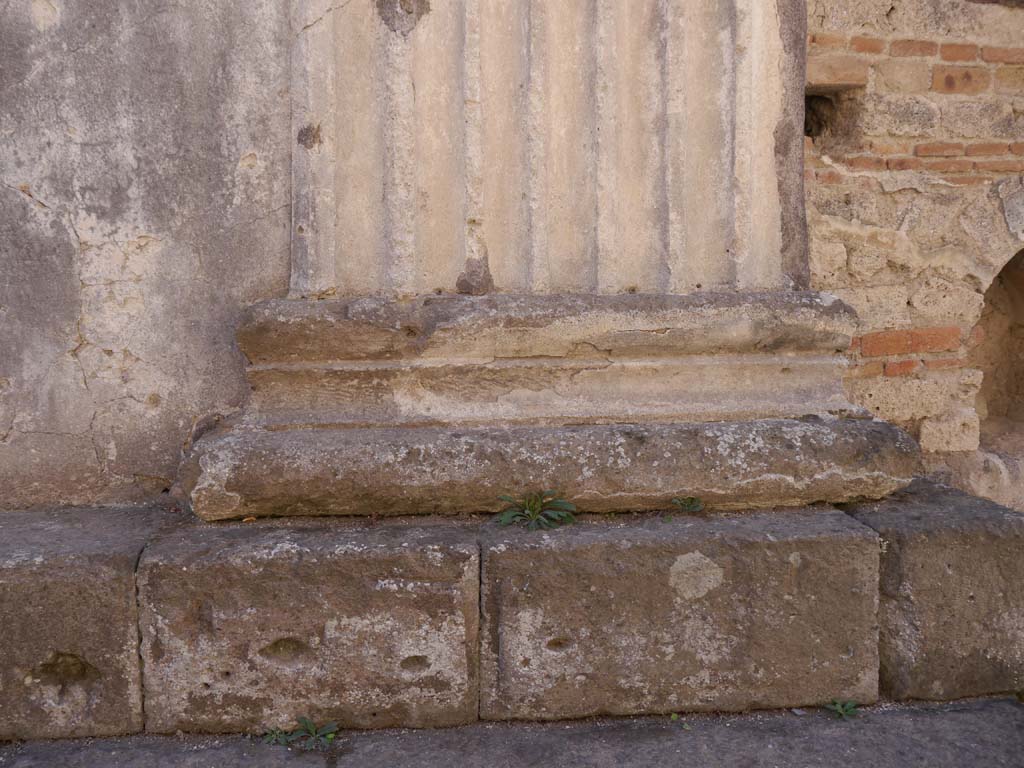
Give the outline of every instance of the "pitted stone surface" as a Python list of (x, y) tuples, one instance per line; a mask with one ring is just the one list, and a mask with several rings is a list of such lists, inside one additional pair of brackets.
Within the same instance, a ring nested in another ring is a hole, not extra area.
[(911, 437), (889, 424), (869, 420), (807, 418), (724, 423), (492, 428), (466, 428), (235, 430), (202, 438), (183, 470), (184, 489), (190, 492), (195, 513), (208, 520), (264, 515), (453, 514), (497, 509), (499, 492), (556, 488), (586, 511), (664, 509), (674, 495), (699, 496), (712, 507), (797, 506), (818, 501), (836, 502), (883, 496), (908, 484), (919, 470), (919, 450)]
[(50, 738), (115, 735), (138, 732), (143, 728), (135, 581), (135, 565), (150, 534), (178, 518), (161, 510), (136, 508), (14, 512), (4, 513), (0, 530), (0, 739)]
[(543, 534), (495, 529), (482, 545), (481, 717), (485, 719), (555, 719), (610, 714), (737, 710), (815, 704), (837, 697), (870, 703), (877, 697), (877, 539), (871, 530), (829, 507), (720, 517), (581, 524)]
[(884, 542), (880, 587), (880, 641), (882, 693), (897, 699), (949, 699), (1024, 689), (1024, 514), (946, 487), (921, 482), (879, 503), (850, 506), (849, 513), (878, 532)]
[(139, 567), (139, 584), (146, 701), (146, 729), (153, 732), (258, 732), (271, 727), (291, 727), (299, 716), (340, 723), (343, 727), (448, 726), (476, 720), (478, 593), (478, 549), (473, 535), (455, 526), (427, 528), (350, 526), (340, 522), (304, 525), (301, 521), (287, 526), (272, 523), (191, 527), (152, 543)]

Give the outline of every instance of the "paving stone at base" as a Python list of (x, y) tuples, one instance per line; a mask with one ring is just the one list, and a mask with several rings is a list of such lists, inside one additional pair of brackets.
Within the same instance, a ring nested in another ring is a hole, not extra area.
[(807, 705), (839, 698), (871, 703), (877, 697), (877, 619), (878, 539), (871, 530), (836, 510), (820, 507), (800, 511), (751, 513), (718, 517), (580, 524), (544, 534), (495, 529), (485, 537), (482, 552), (482, 591), (481, 717), (488, 719), (555, 719), (597, 715), (746, 709)]
[(881, 685), (885, 695), (898, 699), (947, 699), (1024, 689), (1024, 515), (991, 502), (946, 487), (920, 482), (884, 501), (851, 506), (849, 513), (878, 532), (883, 541), (880, 610)]
[(693, 715), (674, 721), (666, 717), (601, 719), (567, 723), (479, 723), (459, 728), (341, 733), (328, 752), (291, 750), (239, 736), (172, 737), (145, 735), (122, 739), (46, 742), (0, 746), (0, 768), (292, 768), (643, 768), (819, 768), (837, 766), (881, 768), (1020, 768), (1024, 745), (1024, 706), (1012, 700), (983, 700), (948, 704), (920, 704), (862, 709), (853, 721), (840, 720), (827, 711), (767, 712), (735, 715)]
[(298, 521), (288, 524), (269, 522), (220, 526), (196, 525), (153, 542), (140, 565), (139, 578), (147, 731), (256, 732), (273, 727), (292, 727), (299, 716), (340, 723), (343, 727), (450, 726), (476, 719), (477, 691), (479, 554), (473, 533), (461, 527), (354, 526), (338, 521)]
[(158, 509), (122, 508), (10, 512), (0, 513), (0, 739), (120, 735), (141, 731), (143, 721), (139, 660), (135, 566), (150, 534), (176, 517)]

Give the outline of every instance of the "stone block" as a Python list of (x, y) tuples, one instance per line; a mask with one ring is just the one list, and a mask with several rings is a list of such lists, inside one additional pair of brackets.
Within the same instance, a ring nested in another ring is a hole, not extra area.
[(496, 530), (482, 542), (482, 587), (481, 716), (485, 719), (545, 719), (683, 711), (726, 711), (808, 705), (840, 697), (871, 703), (877, 696), (877, 592), (878, 544), (873, 532), (842, 513), (822, 507), (790, 512), (767, 512), (736, 516), (617, 522), (588, 522), (547, 533)]
[(473, 535), (455, 526), (427, 528), (346, 525), (331, 523), (281, 525), (273, 522), (184, 529), (152, 543), (139, 567), (140, 619), (145, 670), (146, 729), (153, 732), (254, 732), (273, 727), (293, 727), (298, 716), (359, 728), (449, 726), (476, 719), (478, 636), (478, 549)]
[(119, 735), (141, 731), (143, 725), (135, 579), (135, 565), (149, 536), (168, 520), (166, 514), (154, 509), (127, 508), (0, 513), (0, 740)]
[(922, 450), (934, 452), (963, 451), (973, 451), (978, 449), (980, 441), (980, 423), (977, 411), (972, 407), (956, 409), (946, 414), (926, 419), (922, 423), (920, 429), (920, 442)]
[(807, 58), (807, 92), (816, 94), (836, 92), (866, 87), (868, 80), (869, 66), (867, 61), (861, 57), (849, 55), (820, 55)]
[(882, 502), (850, 506), (849, 513), (878, 532), (883, 542), (880, 587), (880, 673), (882, 693), (896, 699), (951, 699), (1024, 689), (1024, 535), (1024, 515), (979, 498), (941, 486), (920, 482)]
[(886, 59), (878, 62), (874, 65), (875, 79), (875, 87), (878, 92), (907, 93), (913, 93), (927, 91), (931, 84), (931, 66), (928, 62), (902, 59)]
[(954, 409), (972, 407), (982, 381), (982, 371), (975, 369), (926, 371), (922, 376), (875, 379), (853, 380), (846, 382), (852, 400), (870, 409), (878, 418), (900, 423), (908, 423), (917, 420), (944, 416)]

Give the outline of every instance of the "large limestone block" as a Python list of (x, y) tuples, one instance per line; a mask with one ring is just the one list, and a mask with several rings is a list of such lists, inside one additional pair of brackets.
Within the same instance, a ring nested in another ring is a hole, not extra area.
[(0, 520), (0, 740), (118, 735), (140, 731), (143, 726), (142, 698), (139, 663), (135, 566), (149, 536), (168, 518), (158, 510), (126, 508), (4, 513)]
[(798, 511), (606, 524), (586, 523), (548, 533), (495, 531), (482, 548), (481, 716), (486, 719), (551, 719), (597, 715), (745, 709), (808, 705), (840, 697), (871, 703), (877, 696), (877, 604), (878, 544), (874, 533), (844, 514), (822, 507)]
[(894, 698), (949, 699), (1024, 689), (1024, 515), (998, 505), (945, 487), (920, 482), (882, 502), (852, 506), (849, 513), (878, 532), (883, 541), (880, 607), (881, 686), (884, 693)]
[(194, 511), (206, 520), (275, 515), (451, 514), (495, 510), (499, 493), (555, 487), (589, 512), (664, 509), (675, 495), (698, 495), (713, 507), (797, 506), (823, 500), (834, 502), (881, 497), (908, 484), (919, 471), (919, 448), (908, 435), (890, 424), (864, 419), (807, 418), (709, 423), (551, 427), (409, 428), (319, 428), (280, 430), (239, 429), (205, 436), (197, 444), (183, 471), (183, 488), (190, 492)]
[(273, 727), (291, 727), (299, 716), (340, 723), (343, 727), (448, 726), (476, 719), (478, 635), (478, 548), (472, 535), (458, 528), (356, 527), (335, 524), (281, 526), (273, 523), (188, 528), (153, 543), (140, 564), (139, 581), (146, 702), (146, 728), (150, 731), (251, 732)]

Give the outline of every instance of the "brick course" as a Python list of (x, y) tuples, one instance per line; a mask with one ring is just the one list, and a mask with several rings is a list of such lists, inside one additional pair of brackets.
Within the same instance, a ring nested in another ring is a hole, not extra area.
[(938, 51), (938, 44), (932, 41), (914, 40), (895, 40), (890, 45), (890, 55), (901, 57), (920, 56), (934, 56)]

